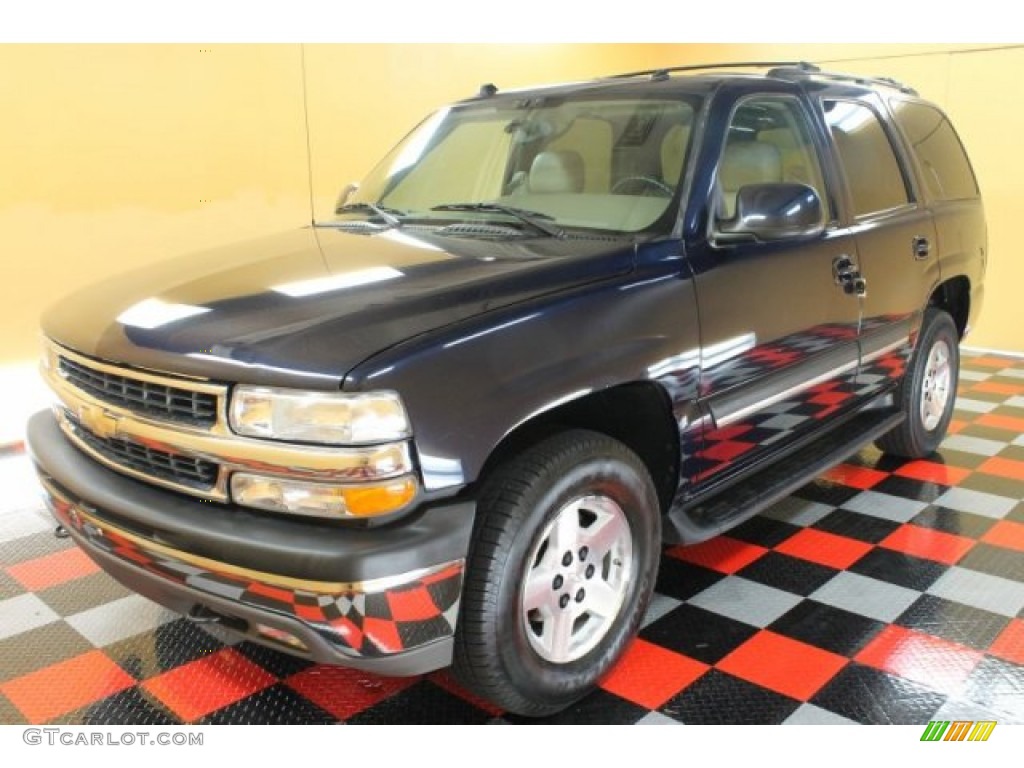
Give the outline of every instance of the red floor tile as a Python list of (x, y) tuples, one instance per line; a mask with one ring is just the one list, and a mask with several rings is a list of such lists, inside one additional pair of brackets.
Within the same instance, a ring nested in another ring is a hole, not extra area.
[(1018, 619), (1013, 619), (997, 638), (989, 649), (989, 653), (1007, 660), (1019, 665), (1024, 665), (1024, 620)]
[(1007, 478), (1015, 480), (1024, 480), (1024, 461), (1003, 458), (996, 456), (988, 459), (978, 467), (978, 471), (988, 474)]
[(998, 522), (981, 537), (981, 541), (997, 546), (1024, 552), (1024, 524), (1007, 520), (1003, 520)]
[(696, 545), (671, 547), (666, 554), (687, 562), (715, 570), (722, 573), (733, 574), (758, 559), (768, 551), (766, 548), (744, 542), (725, 536), (718, 537)]
[(975, 421), (978, 425), (998, 429), (1004, 430), (1018, 434), (1024, 433), (1024, 418), (1013, 417), (995, 414), (981, 414)]
[(802, 701), (808, 700), (842, 669), (849, 662), (845, 657), (777, 634), (768, 630), (763, 630), (721, 660), (716, 666), (720, 670), (780, 693)]
[(873, 548), (871, 544), (819, 530), (806, 528), (791, 537), (774, 549), (778, 552), (841, 570), (845, 570)]
[(889, 474), (885, 472), (863, 467), (841, 464), (823, 473), (823, 477), (831, 481), (863, 490), (870, 489), (887, 478)]
[(880, 546), (914, 556), (951, 565), (955, 564), (973, 547), (975, 542), (968, 538), (909, 524), (904, 524), (880, 542)]
[(99, 568), (81, 549), (75, 547), (49, 555), (22, 562), (7, 568), (7, 573), (29, 590), (38, 591), (98, 572)]
[(642, 639), (636, 639), (631, 645), (623, 658), (603, 681), (601, 687), (610, 692), (648, 708), (655, 709), (700, 677), (709, 667), (705, 664)]
[(184, 721), (192, 721), (272, 685), (276, 678), (231, 648), (224, 648), (215, 653), (171, 670), (146, 681), (142, 686), (162, 702)]
[(971, 389), (972, 391), (1007, 395), (1012, 396), (1024, 393), (1024, 386), (994, 381), (987, 380), (975, 383)]
[(90, 704), (133, 686), (136, 681), (100, 650), (94, 650), (84, 654), (8, 681), (0, 685), (0, 691), (33, 723), (45, 722), (71, 711)]
[(917, 460), (908, 463), (895, 470), (894, 475), (942, 485), (953, 486), (962, 482), (972, 471), (957, 467), (924, 460)]
[(977, 356), (965, 359), (965, 362), (971, 367), (983, 367), (1001, 369), (1013, 366), (1014, 361), (1006, 358), (991, 356)]
[(857, 662), (927, 685), (942, 692), (955, 691), (964, 683), (977, 665), (985, 657), (983, 653), (959, 644), (894, 625), (889, 625), (854, 657)]
[(340, 719), (346, 719), (385, 699), (390, 697), (417, 682), (419, 678), (387, 678), (348, 668), (318, 665), (308, 668), (285, 680), (286, 684), (318, 706)]
[(947, 429), (947, 434), (957, 434), (963, 430), (964, 428), (968, 426), (969, 422), (959, 419), (951, 419), (951, 420)]

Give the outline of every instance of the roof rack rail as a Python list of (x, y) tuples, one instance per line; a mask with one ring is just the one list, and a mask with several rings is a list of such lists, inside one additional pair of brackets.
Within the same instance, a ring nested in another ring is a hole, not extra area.
[(644, 76), (650, 76), (652, 80), (664, 79), (674, 72), (721, 69), (752, 68), (792, 68), (811, 75), (821, 70), (813, 64), (805, 61), (752, 61), (750, 62), (736, 62), (686, 65), (637, 71), (609, 76), (609, 79), (623, 79)]
[(915, 89), (890, 77), (875, 77), (819, 70), (810, 72), (802, 67), (792, 67), (788, 64), (767, 71), (766, 76), (782, 79), (799, 78), (806, 78), (810, 77), (841, 82), (849, 82), (862, 85), (881, 85), (890, 87), (913, 96), (919, 95)]

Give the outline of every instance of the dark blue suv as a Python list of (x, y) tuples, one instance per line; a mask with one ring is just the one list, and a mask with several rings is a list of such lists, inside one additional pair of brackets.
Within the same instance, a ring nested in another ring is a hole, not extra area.
[(28, 442), (54, 514), (81, 547), (117, 580), (177, 611), (310, 659), (402, 676), (451, 665), (467, 686), (507, 710), (534, 716), (558, 711), (589, 691), (620, 657), (645, 614), (664, 541), (686, 544), (707, 539), (755, 514), (869, 442), (900, 456), (925, 456), (937, 447), (950, 421), (958, 374), (958, 345), (981, 309), (987, 231), (978, 187), (962, 145), (944, 113), (899, 83), (826, 73), (806, 63), (660, 70), (505, 93), (493, 88), (432, 114), (340, 200), (335, 221), (150, 267), (68, 297), (45, 314), (43, 373), (58, 397), (54, 409), (32, 417)]

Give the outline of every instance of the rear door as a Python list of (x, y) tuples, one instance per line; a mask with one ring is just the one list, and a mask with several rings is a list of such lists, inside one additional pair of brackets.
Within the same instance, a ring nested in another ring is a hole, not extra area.
[[(860, 308), (857, 296), (847, 294), (835, 278), (836, 262), (855, 258), (853, 235), (839, 225), (834, 215), (823, 131), (805, 102), (796, 95), (764, 94), (741, 97), (729, 112), (708, 203), (710, 236), (687, 251), (694, 269), (701, 330), (701, 402), (709, 417), (703, 447), (684, 468), (699, 490), (725, 481), (816, 430), (852, 402), (851, 386), (858, 362), (857, 332)], [(733, 216), (737, 191), (747, 183), (798, 182), (814, 187), (829, 213), (827, 231), (818, 238), (713, 246), (716, 223)]]
[(928, 298), (939, 279), (936, 236), (932, 216), (913, 188), (906, 157), (883, 117), (885, 106), (873, 96), (866, 98), (824, 98), (822, 104), (835, 151), (846, 181), (844, 195), (850, 215), (858, 256), (856, 265), (865, 281), (866, 292), (861, 298), (863, 313), (861, 332), (862, 367), (858, 375), (858, 394), (868, 398), (901, 377)]

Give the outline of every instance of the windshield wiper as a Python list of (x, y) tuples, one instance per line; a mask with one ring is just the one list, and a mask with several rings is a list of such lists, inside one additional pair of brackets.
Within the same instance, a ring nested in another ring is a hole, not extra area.
[(402, 222), (400, 217), (404, 212), (395, 209), (382, 206), (369, 202), (358, 202), (344, 205), (337, 209), (336, 213), (362, 212), (368, 211), (379, 217), (388, 227), (393, 228), (401, 227)]
[(554, 221), (553, 217), (543, 213), (518, 208), (497, 203), (479, 202), (475, 203), (459, 203), (445, 204), (432, 207), (431, 211), (470, 211), (487, 212), (507, 214), (532, 227), (536, 230), (548, 236), (559, 238), (564, 237), (564, 231), (555, 225), (548, 223), (548, 221)]

